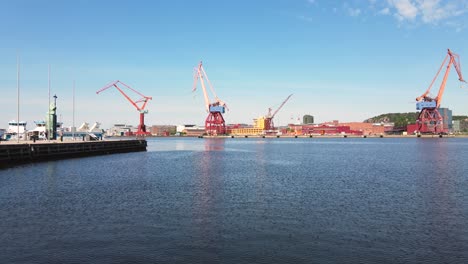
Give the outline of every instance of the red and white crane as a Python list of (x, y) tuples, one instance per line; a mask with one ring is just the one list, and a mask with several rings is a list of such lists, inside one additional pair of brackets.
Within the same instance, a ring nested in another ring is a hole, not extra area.
[[(211, 83), (202, 65), (201, 61), (196, 69), (195, 67), (193, 89), (192, 91), (196, 91), (198, 80), (200, 80), (203, 92), (205, 103), (205, 107), (208, 115), (205, 121), (205, 130), (208, 135), (219, 135), (226, 134), (226, 130), (225, 121), (223, 115), (227, 107), (225, 103), (217, 96)], [(204, 80), (205, 78), (209, 86), (211, 92), (214, 97), (214, 101), (211, 102), (208, 95), (207, 89), (206, 89)]]
[[(448, 76), (452, 65), (454, 65), (458, 75), (460, 82), (466, 82), (463, 78), (461, 71), (461, 66), (459, 56), (448, 49), (448, 53), (434, 78), (425, 93), (416, 98), (416, 109), (421, 111), (417, 119), (418, 133), (429, 133), (434, 134), (447, 133), (448, 125), (443, 125), (443, 119), (438, 110), (440, 106), (445, 89)], [(432, 87), (435, 81), (439, 75), (443, 67), (448, 60), (448, 62), (443, 79), (436, 97), (434, 98), (429, 95)]]
[[(112, 82), (102, 88), (95, 93), (98, 94), (110, 88), (115, 87), (138, 111), (140, 116), (138, 128), (136, 134), (137, 136), (141, 136), (150, 135), (151, 133), (146, 131), (146, 127), (144, 123), (144, 115), (148, 113), (148, 110), (144, 110), (149, 100), (152, 100), (152, 97), (146, 96), (122, 82), (118, 80), (113, 82)], [(120, 84), (137, 94), (140, 98), (136, 100), (131, 99), (117, 84)]]
[(273, 108), (268, 108), (268, 113), (266, 117), (265, 118), (265, 130), (273, 130), (275, 129), (273, 119), (278, 112), (283, 107), (293, 94), (290, 94), (281, 104), (273, 113), (273, 114), (271, 113), (272, 109)]

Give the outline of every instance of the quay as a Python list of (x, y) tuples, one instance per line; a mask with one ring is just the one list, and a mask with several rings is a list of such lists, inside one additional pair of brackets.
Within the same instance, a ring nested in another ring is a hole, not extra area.
[(407, 139), (414, 138), (468, 138), (468, 135), (418, 135), (420, 136), (414, 135), (361, 135), (343, 134), (341, 135), (226, 135), (212, 136), (206, 135), (198, 136), (198, 138), (268, 138), (272, 139), (281, 138), (289, 139), (294, 138), (311, 138), (319, 139), (342, 138), (409, 138)]
[(8, 143), (1, 142), (0, 146), (0, 169), (10, 167), (17, 165), (43, 161), (55, 160), (79, 157), (93, 156), (120, 153), (146, 151), (147, 145), (147, 141), (143, 139), (136, 139), (134, 140), (120, 140), (98, 141), (86, 141), (82, 142), (78, 141), (68, 142), (62, 142), (58, 141), (48, 142)]

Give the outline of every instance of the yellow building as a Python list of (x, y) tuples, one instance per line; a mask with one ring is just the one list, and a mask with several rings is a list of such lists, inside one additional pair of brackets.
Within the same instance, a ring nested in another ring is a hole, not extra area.
[(262, 116), (263, 117), (260, 117), (256, 119), (254, 119), (254, 127), (257, 128), (264, 130), (266, 130), (269, 122), (268, 123), (268, 119)]
[(233, 135), (262, 135), (264, 132), (264, 130), (260, 128), (249, 127), (246, 127), (242, 128), (235, 128), (230, 130), (230, 134)]
[(254, 122), (253, 126), (248, 126), (232, 128), (232, 127), (228, 129), (228, 134), (235, 135), (246, 135), (250, 136), (257, 135), (265, 135), (267, 131), (267, 127), (269, 123), (268, 119), (264, 117), (260, 117), (258, 118), (253, 120)]

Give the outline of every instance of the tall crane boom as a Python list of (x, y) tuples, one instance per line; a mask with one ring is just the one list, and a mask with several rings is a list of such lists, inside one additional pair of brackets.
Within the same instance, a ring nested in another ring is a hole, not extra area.
[[(140, 122), (138, 126), (138, 129), (136, 133), (138, 135), (146, 135), (150, 134), (150, 133), (146, 131), (146, 127), (144, 123), (144, 114), (148, 114), (148, 110), (145, 110), (145, 106), (146, 107), (149, 100), (152, 100), (152, 97), (143, 95), (143, 94), (134, 89), (128, 85), (118, 80), (110, 83), (102, 88), (95, 93), (98, 94), (108, 89), (113, 87), (117, 89), (137, 110), (140, 114)], [(118, 85), (119, 84), (123, 85), (126, 88), (132, 91), (138, 95), (142, 97), (136, 100), (132, 100)]]
[[(452, 65), (454, 66), (457, 72), (460, 82), (466, 82), (463, 78), (461, 70), (460, 58), (458, 54), (453, 53), (448, 48), (448, 52), (437, 73), (426, 91), (420, 96), (416, 98), (416, 109), (421, 111), (417, 119), (418, 129), (419, 133), (444, 133), (448, 132), (448, 126), (443, 124), (443, 120), (438, 110), (441, 104), (450, 70)], [(443, 79), (440, 86), (437, 96), (434, 98), (429, 96), (432, 86), (439, 75), (443, 67), (448, 60), (448, 62)]]
[[(204, 97), (205, 103), (205, 108), (208, 113), (208, 115), (205, 121), (205, 130), (208, 135), (220, 135), (226, 133), (225, 121), (222, 114), (224, 114), (227, 107), (226, 103), (217, 96), (213, 87), (202, 65), (201, 61), (194, 71), (193, 92), (196, 91), (198, 80), (200, 80)], [(205, 84), (204, 80), (205, 78), (209, 86), (211, 92), (214, 98), (213, 102), (210, 101), (207, 90)]]
[(293, 94), (290, 94), (281, 104), (274, 112), (273, 114), (271, 113), (272, 109), (270, 108), (268, 109), (268, 113), (266, 117), (265, 118), (265, 129), (268, 130), (273, 130), (274, 128), (274, 124), (273, 119), (275, 116), (279, 111), (286, 103), (290, 98)]
[(293, 94), (290, 94), (281, 104), (275, 111), (271, 116), (272, 120), (274, 117), (279, 111), (286, 103), (290, 98)]
[[(424, 108), (429, 108), (434, 107), (438, 108), (440, 106), (445, 89), (446, 85), (447, 78), (450, 72), (451, 66), (453, 64), (457, 72), (460, 81), (466, 83), (462, 76), (460, 60), (459, 55), (451, 52), (448, 48), (448, 52), (437, 73), (433, 79), (427, 90), (420, 96), (416, 98), (417, 104), (417, 110), (421, 110)], [(438, 77), (441, 71), (447, 60), (449, 61), (447, 65), (445, 73), (437, 95), (435, 98), (430, 97), (429, 94), (434, 83)]]
[[(200, 62), (197, 68), (195, 68), (193, 87), (192, 92), (196, 91), (197, 87), (197, 82), (199, 79), (201, 84), (204, 97), (206, 109), (208, 113), (210, 111), (210, 107), (215, 106), (222, 106), (227, 108), (226, 103), (221, 100), (220, 100), (215, 91), (202, 65), (202, 62)], [(211, 103), (207, 92), (204, 80), (205, 78), (209, 86), (211, 92), (214, 97), (214, 102)]]

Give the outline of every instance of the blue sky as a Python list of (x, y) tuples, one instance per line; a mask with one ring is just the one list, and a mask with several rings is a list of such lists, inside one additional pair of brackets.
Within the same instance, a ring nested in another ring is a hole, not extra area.
[[(76, 81), (76, 123), (100, 121), (105, 128), (115, 123), (138, 124), (138, 113), (114, 88), (97, 95), (96, 91), (111, 81), (120, 80), (154, 99), (148, 105), (147, 125), (193, 123), (202, 125), (206, 116), (201, 90), (191, 93), (193, 69), (201, 59), (219, 97), (228, 104), (230, 111), (225, 115), (226, 123), (252, 123), (252, 119), (267, 113), (269, 107), (277, 107), (290, 93), (295, 94), (277, 115), (275, 123), (284, 125), (305, 114), (313, 114), (317, 122), (334, 120), (347, 121), (360, 121), (382, 113), (416, 111), (414, 100), (425, 91), (445, 57), (447, 48), (460, 55), (462, 68), (468, 60), (468, 0), (360, 0), (338, 1), (325, 0), (187, 1), (48, 1), (0, 0), (0, 77), (1, 101), (0, 127), (6, 127), (9, 120), (16, 119), (16, 57), (19, 50), (21, 61), (21, 119), (29, 122), (44, 119), (47, 110), (48, 94), (47, 66), (51, 65), (51, 94), (57, 94), (59, 119), (69, 126), (72, 122), (72, 82)], [(455, 71), (451, 71), (442, 105), (451, 108), (455, 114), (468, 114), (468, 85), (461, 89)], [(433, 94), (437, 93), (439, 80), (433, 90)]]

